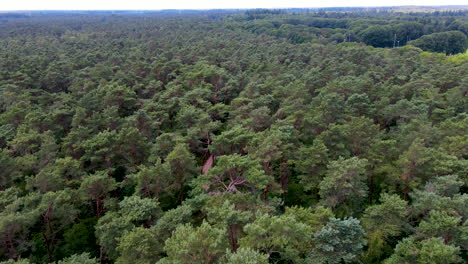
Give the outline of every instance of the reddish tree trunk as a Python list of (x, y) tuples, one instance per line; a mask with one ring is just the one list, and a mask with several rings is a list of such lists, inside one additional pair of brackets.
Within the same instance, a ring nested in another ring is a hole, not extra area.
[(202, 174), (205, 175), (208, 173), (209, 169), (211, 169), (214, 163), (214, 156), (212, 153), (203, 165), (202, 168)]
[(45, 234), (43, 232), (42, 234), (45, 241), (48, 257), (49, 263), (52, 263), (53, 261), (53, 259), (51, 253), (50, 244), (49, 240)]

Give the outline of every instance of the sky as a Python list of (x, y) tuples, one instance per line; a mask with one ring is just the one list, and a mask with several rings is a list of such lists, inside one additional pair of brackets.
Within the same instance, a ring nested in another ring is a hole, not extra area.
[(421, 5), (425, 6), (436, 5), (460, 5), (467, 4), (466, 0), (333, 0), (316, 0), (314, 1), (298, 0), (199, 0), (0, 0), (0, 10), (149, 10), (172, 9), (206, 9), (229, 8), (278, 8), (301, 7), (338, 7), (361, 6), (390, 6), (413, 5)]

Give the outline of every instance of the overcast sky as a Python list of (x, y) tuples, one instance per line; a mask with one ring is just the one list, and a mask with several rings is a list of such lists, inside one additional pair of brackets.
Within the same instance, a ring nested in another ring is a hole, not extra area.
[(333, 1), (327, 0), (317, 0), (313, 1), (297, 0), (231, 0), (227, 1), (219, 0), (0, 0), (0, 10), (123, 10), (148, 10), (171, 9), (202, 9), (225, 8), (276, 8), (299, 7), (334, 7), (357, 6), (389, 6), (412, 5), (460, 5), (467, 4), (467, 0), (337, 0)]

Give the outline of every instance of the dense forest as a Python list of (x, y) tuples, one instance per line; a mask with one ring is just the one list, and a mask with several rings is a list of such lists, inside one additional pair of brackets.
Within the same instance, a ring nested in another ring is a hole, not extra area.
[(337, 263), (433, 264), (466, 263), (468, 259), (468, 68), (468, 9), (424, 12), (389, 9), (344, 9), (308, 10), (230, 10), (171, 12), (50, 12), (0, 13), (0, 263), (119, 264), (292, 264)]

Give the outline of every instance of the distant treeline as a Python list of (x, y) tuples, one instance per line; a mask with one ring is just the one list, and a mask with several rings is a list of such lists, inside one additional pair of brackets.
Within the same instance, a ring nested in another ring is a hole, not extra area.
[(408, 43), (429, 51), (450, 54), (465, 52), (468, 46), (467, 36), (468, 32), (468, 10), (400, 13), (392, 9), (369, 9), (359, 8), (352, 12), (340, 12), (329, 9), (315, 12), (291, 14), (285, 10), (254, 10), (248, 11), (243, 15), (239, 15), (232, 18), (234, 24), (257, 34), (266, 34), (286, 39), (295, 43), (313, 42), (317, 43), (338, 42), (362, 42), (375, 47), (400, 47)]

